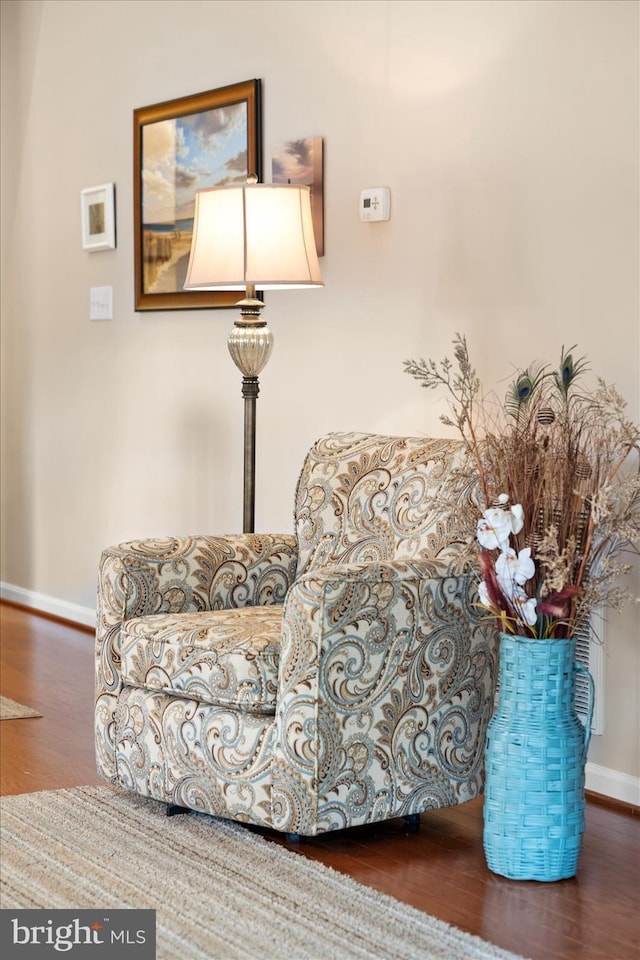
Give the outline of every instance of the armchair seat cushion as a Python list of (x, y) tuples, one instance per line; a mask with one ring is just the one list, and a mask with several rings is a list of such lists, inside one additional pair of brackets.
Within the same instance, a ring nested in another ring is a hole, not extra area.
[(122, 679), (127, 685), (188, 697), (203, 703), (227, 706), (256, 713), (275, 714), (283, 607), (278, 605), (203, 612), (154, 614), (128, 620), (123, 625), (121, 643)]

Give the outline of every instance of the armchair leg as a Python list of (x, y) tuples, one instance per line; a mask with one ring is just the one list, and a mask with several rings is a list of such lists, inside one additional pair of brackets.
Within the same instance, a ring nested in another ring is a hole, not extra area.
[(418, 832), (420, 827), (420, 814), (415, 813), (413, 814), (404, 816), (405, 825), (408, 832)]
[(288, 842), (296, 843), (300, 843), (302, 839), (300, 834), (296, 833), (285, 833), (285, 837)]
[(167, 804), (166, 809), (166, 816), (168, 817), (176, 815), (185, 814), (190, 812), (189, 808), (186, 808), (179, 805)]

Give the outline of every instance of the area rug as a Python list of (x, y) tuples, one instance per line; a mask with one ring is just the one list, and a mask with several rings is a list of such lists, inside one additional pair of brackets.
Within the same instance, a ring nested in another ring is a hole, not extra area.
[(2, 865), (0, 876), (0, 906), (4, 909), (135, 908), (156, 910), (157, 960), (478, 960), (514, 960), (515, 955), (461, 931), (268, 840), (236, 823), (194, 813), (167, 818), (164, 805), (107, 787), (85, 787), (6, 797), (0, 801)]
[(42, 715), (39, 712), (21, 704), (7, 697), (0, 696), (0, 720), (34, 717), (39, 717)]

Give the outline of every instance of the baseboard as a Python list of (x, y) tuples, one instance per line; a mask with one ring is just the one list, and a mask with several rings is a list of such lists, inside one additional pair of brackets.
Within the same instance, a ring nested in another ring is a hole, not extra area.
[(96, 612), (92, 609), (4, 582), (0, 582), (0, 599), (20, 605), (61, 619), (91, 627), (96, 627)]
[(640, 779), (609, 768), (604, 767), (587, 761), (585, 770), (586, 790), (618, 800), (625, 804), (640, 806)]

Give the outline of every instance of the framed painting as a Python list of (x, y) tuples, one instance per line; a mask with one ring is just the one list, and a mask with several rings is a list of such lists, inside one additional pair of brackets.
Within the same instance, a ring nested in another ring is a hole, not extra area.
[(319, 257), (324, 255), (323, 169), (323, 138), (318, 136), (292, 140), (274, 146), (272, 153), (272, 182), (308, 185), (310, 189), (311, 206), (317, 253)]
[(255, 173), (261, 181), (261, 80), (251, 80), (210, 91), (134, 110), (134, 210), (135, 310), (146, 311), (226, 307), (234, 306), (238, 300), (238, 292), (183, 291), (190, 251), (196, 191), (235, 182), (243, 183), (249, 173)]
[(112, 182), (94, 187), (86, 188), (81, 191), (82, 241), (83, 249), (93, 252), (114, 249), (116, 245), (115, 220), (115, 186)]

